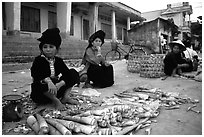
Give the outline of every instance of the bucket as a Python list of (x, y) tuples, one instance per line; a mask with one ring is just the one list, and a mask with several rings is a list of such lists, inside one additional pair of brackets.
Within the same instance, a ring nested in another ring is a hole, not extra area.
[(23, 97), (21, 95), (11, 94), (12, 95), (7, 95), (3, 96), (2, 100), (6, 102), (5, 103), (3, 107), (3, 114), (2, 119), (3, 117), (3, 122), (17, 122), (21, 120), (23, 116), (24, 112), (23, 111), (23, 107), (21, 102)]

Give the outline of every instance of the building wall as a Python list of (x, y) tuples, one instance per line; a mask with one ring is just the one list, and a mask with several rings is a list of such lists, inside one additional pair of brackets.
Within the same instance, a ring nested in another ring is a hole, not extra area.
[(140, 26), (140, 27), (133, 29), (128, 32), (129, 39), (133, 40), (136, 44), (142, 45), (146, 47), (147, 47), (153, 51), (157, 53), (161, 53), (162, 52), (161, 49), (160, 37), (163, 33), (163, 35), (167, 35), (169, 37), (167, 38), (168, 42), (169, 42), (172, 35), (171, 32), (171, 26), (169, 26), (166, 22), (160, 21), (158, 27), (158, 18), (157, 20), (151, 21)]
[[(179, 13), (175, 14), (169, 14), (168, 16), (166, 15), (162, 15), (162, 18), (167, 20), (169, 18), (173, 18), (175, 25), (179, 26), (183, 26), (183, 17), (182, 13)], [(165, 10), (159, 10), (155, 11), (142, 13), (142, 17), (146, 18), (148, 22), (149, 21), (153, 20), (159, 17), (161, 17), (161, 13)]]
[[(8, 57), (8, 58), (12, 56), (15, 58), (16, 57), (29, 56), (33, 57), (39, 54), (39, 50), (38, 47), (39, 43), (36, 39), (40, 37), (42, 32), (46, 30), (48, 27), (48, 11), (54, 12), (57, 13), (58, 11), (57, 7), (57, 2), (55, 6), (49, 6), (48, 3), (38, 2), (17, 2), (13, 5), (17, 5), (21, 4), (25, 6), (32, 7), (39, 9), (40, 9), (40, 32), (33, 32), (21, 31), (19, 27), (18, 31), (20, 32), (20, 35), (16, 36), (17, 35), (11, 36), (7, 36), (7, 29), (2, 29), (3, 34), (2, 41), (2, 49), (3, 59)], [(71, 35), (64, 39), (63, 37), (63, 42), (61, 46), (62, 50), (61, 49), (60, 55), (64, 58), (81, 58), (86, 47), (88, 45), (87, 40), (83, 40), (83, 25), (81, 20), (86, 19), (90, 21), (90, 15), (88, 14), (83, 14), (83, 11), (78, 10), (80, 11), (77, 13), (70, 13), (73, 17), (74, 30), (74, 34), (73, 36)], [(109, 20), (104, 19), (99, 15), (97, 23), (98, 27), (98, 29), (101, 29), (101, 23), (106, 23), (112, 26), (111, 21), (111, 15)], [(104, 45), (102, 49), (103, 51), (104, 56), (106, 51), (110, 50), (110, 44), (111, 38), (109, 39), (105, 39), (105, 47)], [(122, 30), (127, 28), (126, 22), (121, 23), (116, 21), (116, 27), (120, 26), (121, 30), (121, 32), (124, 36), (124, 34)], [(7, 11), (7, 16), (11, 14), (13, 14), (13, 12)], [(16, 23), (12, 20), (8, 21), (7, 22), (15, 24)], [(65, 15), (57, 14), (57, 16), (62, 16), (59, 18), (61, 18), (65, 17), (63, 16)], [(110, 28), (110, 33), (107, 33), (111, 36), (112, 32)], [(12, 4), (10, 5), (10, 9), (13, 9)], [(16, 25), (20, 26), (20, 21)]]
[[(30, 38), (9, 37), (4, 37), (3, 35), (2, 42), (2, 51), (5, 51), (3, 52), (2, 53), (2, 62), (9, 62), (13, 61), (24, 62), (33, 61), (34, 57), (40, 54), (39, 47), (39, 43), (36, 39)], [(88, 42), (86, 41), (77, 40), (73, 38), (68, 38), (70, 39), (63, 40), (61, 45), (60, 48), (61, 48), (58, 54), (58, 56), (62, 57), (64, 59), (81, 59), (83, 56), (85, 49), (88, 45)], [(102, 54), (105, 56), (106, 53), (111, 49), (110, 42), (105, 42), (103, 46), (102, 47)]]
[(157, 38), (158, 36), (157, 27), (157, 23), (155, 22), (152, 22), (145, 24), (135, 29), (132, 29), (132, 30), (128, 32), (128, 36), (129, 40), (133, 40), (136, 44), (143, 45), (151, 49), (156, 52), (159, 52), (159, 49), (157, 48), (158, 42)]
[[(165, 19), (173, 19), (176, 26), (177, 25), (179, 27), (179, 31), (182, 32), (178, 35), (178, 39), (184, 40), (185, 39), (183, 35), (183, 33), (190, 33), (190, 26), (189, 19), (190, 21), (190, 16), (192, 13), (192, 9), (191, 4), (190, 6), (188, 2), (180, 2), (176, 3), (170, 4), (167, 5), (167, 9), (158, 10), (149, 12), (146, 12), (142, 13), (142, 17), (146, 18), (149, 21), (155, 19), (159, 17), (161, 17)], [(186, 16), (183, 15), (187, 14), (186, 15)]]

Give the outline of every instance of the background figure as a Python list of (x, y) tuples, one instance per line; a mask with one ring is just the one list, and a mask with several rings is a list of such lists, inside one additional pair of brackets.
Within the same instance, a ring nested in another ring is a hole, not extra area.
[[(85, 68), (80, 72), (80, 76), (82, 76), (86, 75), (87, 77), (84, 87), (96, 87), (103, 88), (111, 86), (114, 84), (114, 78), (113, 67), (112, 65), (107, 63), (101, 53), (101, 47), (104, 43), (105, 34), (101, 29), (90, 36), (89, 40), (89, 44), (85, 51), (82, 61), (82, 65), (83, 63), (85, 66)], [(90, 82), (91, 81), (93, 82), (92, 86)]]
[(56, 109), (63, 109), (64, 107), (63, 103), (69, 103), (76, 104), (79, 103), (75, 100), (74, 100), (69, 97), (69, 93), (74, 85), (78, 83), (79, 81), (79, 76), (78, 72), (73, 69), (68, 69), (66, 65), (63, 60), (59, 57), (56, 56), (59, 50), (61, 43), (61, 38), (59, 34), (59, 32), (60, 32), (58, 28), (53, 28), (55, 29), (47, 29), (38, 40), (40, 41), (39, 47), (41, 54), (35, 58), (31, 68), (31, 75), (33, 79), (33, 83), (31, 85), (31, 98), (35, 103), (40, 104), (53, 104)]
[(193, 71), (197, 71), (199, 59), (198, 60), (198, 55), (196, 51), (191, 48), (191, 44), (190, 41), (187, 40), (183, 42), (186, 48), (186, 49), (187, 50), (183, 51), (185, 56), (188, 60), (192, 62), (193, 67)]
[(164, 73), (168, 76), (175, 76), (176, 74), (180, 75), (183, 72), (187, 72), (192, 71), (192, 62), (189, 62), (185, 57), (183, 53), (184, 50), (186, 49), (184, 44), (179, 40), (175, 41), (172, 41), (169, 45), (171, 49), (171, 53), (170, 51), (165, 57), (164, 62)]

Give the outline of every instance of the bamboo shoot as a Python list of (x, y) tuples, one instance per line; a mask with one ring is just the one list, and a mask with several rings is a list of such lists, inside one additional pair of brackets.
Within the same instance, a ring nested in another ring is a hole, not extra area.
[(145, 122), (150, 118), (148, 117), (143, 120), (139, 122), (138, 123), (128, 127), (126, 127), (117, 133), (115, 134), (118, 135), (124, 135), (136, 128), (137, 126)]
[(44, 118), (39, 114), (36, 113), (35, 116), (39, 124), (40, 129), (39, 133), (40, 131), (40, 134), (47, 134), (49, 131), (48, 125)]
[(52, 125), (48, 124), (49, 130), (49, 134), (52, 135), (62, 135), (61, 132), (54, 127)]
[(72, 121), (84, 124), (93, 125), (95, 125), (97, 121), (96, 120), (94, 117), (86, 117), (72, 116), (67, 116), (63, 117), (63, 119)]
[(36, 118), (32, 115), (30, 115), (27, 119), (27, 123), (36, 134), (39, 134), (40, 128), (40, 127)]
[(50, 119), (46, 119), (46, 120), (48, 123), (49, 124), (53, 126), (58, 130), (59, 130), (62, 135), (71, 135), (72, 133), (63, 125), (55, 120), (51, 118)]
[(63, 125), (70, 130), (73, 130), (75, 126), (75, 123), (72, 121), (65, 120), (59, 119), (55, 119), (55, 120)]

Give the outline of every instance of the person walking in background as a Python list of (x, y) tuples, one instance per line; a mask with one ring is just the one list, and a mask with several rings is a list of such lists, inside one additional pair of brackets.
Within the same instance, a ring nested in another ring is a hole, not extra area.
[(179, 40), (175, 40), (177, 41), (173, 41), (170, 43), (169, 44), (171, 51), (168, 53), (167, 54), (164, 59), (164, 73), (167, 75), (161, 79), (163, 80), (165, 79), (169, 76), (172, 76), (181, 75), (183, 71), (184, 72), (188, 72), (192, 71), (192, 62), (187, 61), (184, 55), (183, 51), (186, 49), (184, 44)]
[[(84, 75), (88, 76), (86, 78), (84, 87), (94, 87), (103, 88), (111, 86), (114, 84), (114, 79), (113, 66), (105, 61), (105, 60), (101, 53), (101, 47), (104, 43), (105, 34), (101, 29), (90, 36), (89, 40), (89, 44), (85, 51), (82, 61), (82, 65), (83, 63), (85, 66), (85, 68), (80, 72), (80, 76)], [(93, 83), (92, 85), (90, 82), (91, 80)]]
[(60, 48), (61, 42), (62, 41), (60, 35), (59, 36), (60, 31), (57, 27), (52, 29), (47, 29), (38, 40), (41, 43), (39, 44), (40, 54), (35, 59), (31, 67), (31, 75), (33, 79), (33, 83), (31, 85), (31, 96), (30, 96), (33, 101), (38, 104), (53, 104), (56, 109), (64, 109), (64, 105), (62, 104), (68, 103), (75, 104), (79, 103), (75, 100), (70, 98), (69, 94), (72, 88), (75, 84), (79, 83), (79, 75), (77, 71), (73, 69), (69, 69), (64, 62), (62, 58), (56, 56)]

